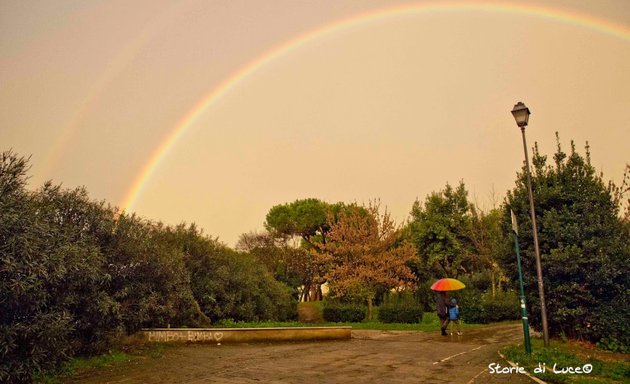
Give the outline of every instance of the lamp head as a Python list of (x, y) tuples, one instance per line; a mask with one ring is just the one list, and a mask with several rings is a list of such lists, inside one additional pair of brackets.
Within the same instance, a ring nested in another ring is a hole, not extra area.
[(527, 126), (530, 113), (530, 110), (526, 107), (524, 103), (520, 102), (518, 102), (514, 107), (512, 111), (511, 112), (513, 115), (515, 119), (518, 126), (522, 128), (526, 126)]

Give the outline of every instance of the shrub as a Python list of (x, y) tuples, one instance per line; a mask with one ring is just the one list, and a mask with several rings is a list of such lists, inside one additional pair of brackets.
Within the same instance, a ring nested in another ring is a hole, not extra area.
[(485, 312), (485, 308), (482, 304), (482, 293), (476, 289), (466, 289), (457, 293), (460, 299), (458, 301), (460, 307), (460, 317), (463, 322), (471, 324), (484, 324), (488, 322)]
[(520, 316), (520, 303), (515, 291), (502, 292), (504, 291), (498, 291), (493, 298), (491, 292), (486, 292), (482, 297), (482, 305), (485, 318), (487, 322), (496, 322), (508, 320), (517, 320)]
[(379, 321), (386, 323), (417, 323), (422, 319), (423, 311), (423, 307), (411, 293), (405, 292), (394, 294), (389, 294), (385, 296), (383, 304), (379, 308)]
[(32, 193), (25, 190), (27, 162), (24, 158), (19, 158), (11, 152), (0, 153), (0, 382), (30, 382), (35, 371), (45, 372), (53, 370), (62, 364), (88, 341), (96, 344), (106, 336), (111, 327), (96, 328), (110, 323), (91, 325), (88, 320), (94, 318), (107, 319), (106, 312), (113, 311), (113, 304), (109, 298), (91, 295), (101, 290), (105, 282), (100, 273), (102, 258), (98, 250), (91, 242), (85, 226), (76, 225), (75, 220), (81, 220), (84, 216), (82, 211), (75, 210), (72, 215), (49, 202), (46, 196), (52, 196), (80, 206), (84, 200), (81, 191), (61, 194), (48, 184), (42, 192)]
[(169, 228), (165, 235), (170, 243), (183, 252), (185, 265), (190, 274), (190, 286), (202, 312), (213, 322), (228, 319), (247, 322), (260, 321), (289, 321), (297, 318), (297, 302), (290, 287), (274, 279), (265, 266), (253, 255), (233, 250), (198, 230), (195, 225), (186, 226), (182, 224), (174, 228)]
[(630, 319), (630, 308), (627, 304), (630, 299), (630, 294), (626, 293), (623, 301), (612, 303), (606, 303), (594, 309), (595, 314), (593, 314), (589, 322), (581, 326), (581, 330), (583, 334), (593, 340), (597, 340), (598, 347), (616, 352), (628, 353), (630, 350), (630, 335), (628, 331), (628, 319)]
[(298, 321), (306, 323), (320, 323), (324, 322), (323, 315), (323, 306), (321, 301), (315, 301), (311, 302), (302, 302), (298, 304)]
[(520, 307), (519, 300), (515, 292), (511, 291), (506, 292), (500, 291), (496, 292), (494, 298), (490, 291), (483, 293), (473, 289), (469, 290), (464, 290), (459, 293), (460, 299), (459, 301), (461, 318), (465, 323), (476, 323), (483, 324), (508, 320), (514, 320), (520, 318)]
[(323, 315), (325, 321), (332, 322), (362, 322), (365, 318), (367, 309), (364, 305), (353, 303), (342, 303), (334, 301), (326, 301), (324, 304)]

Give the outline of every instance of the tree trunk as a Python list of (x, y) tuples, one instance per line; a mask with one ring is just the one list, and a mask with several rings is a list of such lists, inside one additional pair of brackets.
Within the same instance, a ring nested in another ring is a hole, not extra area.
[(318, 290), (319, 284), (316, 284), (316, 283), (312, 285), (310, 293), (310, 300), (308, 301), (320, 301), (318, 293), (319, 294)]
[(370, 322), (372, 319), (373, 305), (373, 301), (372, 297), (369, 297), (367, 301), (368, 301), (368, 311), (367, 318)]
[(302, 294), (302, 300), (300, 300), (306, 302), (311, 300), (309, 298), (310, 294), (311, 287), (310, 283), (308, 283), (304, 285), (304, 286)]

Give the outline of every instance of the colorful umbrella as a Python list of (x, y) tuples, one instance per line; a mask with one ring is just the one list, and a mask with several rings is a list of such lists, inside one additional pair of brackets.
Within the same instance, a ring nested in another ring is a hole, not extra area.
[(450, 278), (444, 278), (435, 282), (431, 287), (432, 290), (437, 291), (450, 291), (459, 290), (465, 288), (465, 285), (460, 281), (456, 279)]

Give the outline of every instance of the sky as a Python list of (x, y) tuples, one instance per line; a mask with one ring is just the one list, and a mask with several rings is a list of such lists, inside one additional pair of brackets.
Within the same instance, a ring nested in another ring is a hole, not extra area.
[(553, 155), (558, 131), (563, 149), (569, 150), (571, 139), (582, 154), (588, 140), (593, 165), (608, 179), (620, 183), (625, 165), (630, 163), (630, 133), (627, 115), (630, 108), (630, 4), (625, 0), (486, 1), (276, 0), (263, 1), (245, 0), (108, 0), (80, 1), (0, 0), (0, 149), (31, 157), (29, 188), (36, 189), (49, 179), (68, 188), (84, 186), (94, 200), (103, 200), (148, 219), (173, 224), (194, 222), (208, 234), (233, 247), (242, 233), (263, 230), (266, 214), (272, 206), (311, 197), (330, 202), (366, 203), (378, 198), (400, 224), (408, 219), (414, 201), (463, 180), (472, 200), (486, 210), (501, 203), (524, 162), (522, 137), (510, 112), (516, 102), (523, 101), (532, 111), (526, 133), (530, 150), (536, 141), (543, 154)]

